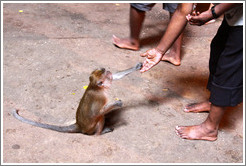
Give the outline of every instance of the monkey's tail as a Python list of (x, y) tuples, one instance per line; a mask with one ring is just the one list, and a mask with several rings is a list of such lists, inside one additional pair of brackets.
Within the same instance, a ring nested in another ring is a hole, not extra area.
[(52, 130), (65, 133), (81, 133), (81, 129), (80, 128), (76, 123), (68, 126), (59, 126), (46, 124), (37, 122), (27, 119), (23, 117), (18, 114), (18, 110), (14, 109), (12, 112), (14, 117), (22, 122), (35, 126), (43, 128)]

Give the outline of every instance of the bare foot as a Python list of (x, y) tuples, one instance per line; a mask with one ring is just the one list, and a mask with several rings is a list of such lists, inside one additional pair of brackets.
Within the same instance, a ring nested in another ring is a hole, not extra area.
[(211, 103), (208, 101), (204, 101), (206, 102), (196, 103), (192, 103), (185, 106), (184, 111), (185, 112), (195, 112), (195, 113), (199, 112), (210, 111)]
[(176, 66), (179, 66), (181, 63), (180, 58), (177, 58), (175, 53), (171, 52), (170, 52), (166, 54), (165, 54), (162, 59), (162, 61), (166, 61), (171, 63)]
[(139, 51), (139, 45), (136, 41), (134, 42), (129, 39), (123, 39), (119, 38), (114, 35), (113, 34), (113, 38), (112, 41), (113, 39), (113, 44), (118, 47), (124, 49), (128, 49), (137, 51), (138, 49)]
[(184, 139), (195, 140), (202, 140), (215, 141), (217, 138), (218, 131), (216, 130), (208, 130), (202, 123), (201, 125), (191, 126), (176, 126), (175, 131), (176, 129), (176, 134), (180, 137)]

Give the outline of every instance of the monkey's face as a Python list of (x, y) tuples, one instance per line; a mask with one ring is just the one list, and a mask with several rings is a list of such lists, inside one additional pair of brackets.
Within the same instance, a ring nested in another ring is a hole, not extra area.
[(90, 84), (99, 88), (109, 88), (111, 86), (112, 82), (113, 79), (112, 74), (110, 71), (106, 71), (105, 68), (100, 68), (102, 69), (97, 69), (92, 72), (90, 78)]

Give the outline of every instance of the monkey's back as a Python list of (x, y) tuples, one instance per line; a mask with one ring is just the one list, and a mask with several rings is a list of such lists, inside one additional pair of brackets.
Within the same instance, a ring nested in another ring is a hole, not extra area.
[(76, 115), (76, 123), (80, 126), (83, 133), (92, 132), (94, 132), (95, 131), (98, 119), (99, 115), (100, 117), (100, 112), (106, 104), (107, 100), (106, 96), (103, 91), (97, 90), (96, 91), (89, 88), (85, 91), (85, 92), (79, 104)]

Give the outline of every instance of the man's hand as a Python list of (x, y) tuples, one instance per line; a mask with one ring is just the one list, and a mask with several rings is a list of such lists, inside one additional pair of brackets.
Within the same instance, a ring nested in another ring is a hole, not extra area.
[(195, 11), (194, 10), (191, 16), (189, 13), (186, 17), (186, 18), (188, 21), (190, 25), (195, 25), (200, 26), (204, 24), (212, 19), (213, 19), (212, 15), (210, 10), (200, 13)]
[[(214, 19), (213, 15), (211, 10), (210, 9), (206, 11), (200, 13), (196, 12), (194, 13), (193, 11), (192, 15), (187, 14), (186, 18), (191, 25), (199, 25), (199, 26), (204, 24), (212, 19)], [(227, 11), (235, 7), (243, 5), (242, 3), (221, 3), (217, 5), (213, 9), (217, 16), (218, 17), (225, 13)]]
[(139, 71), (142, 73), (149, 70), (150, 69), (156, 65), (160, 62), (163, 56), (163, 54), (155, 48), (151, 49), (140, 55), (140, 56), (145, 57), (146, 57), (145, 61), (144, 61), (142, 69)]

